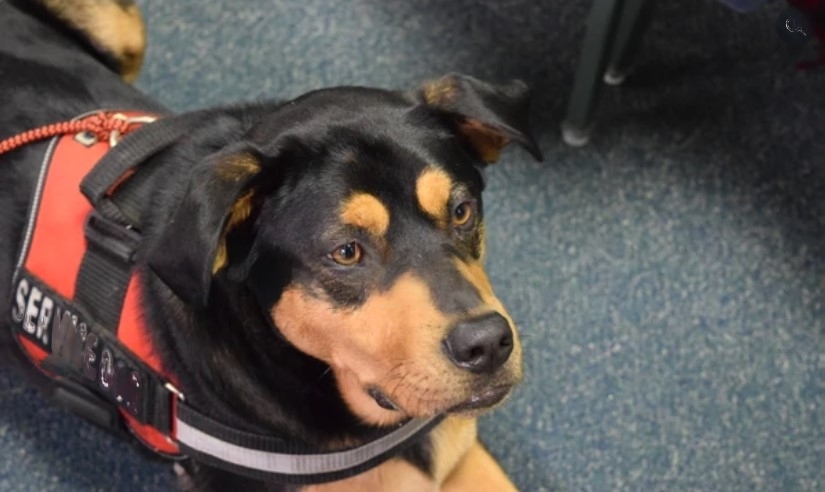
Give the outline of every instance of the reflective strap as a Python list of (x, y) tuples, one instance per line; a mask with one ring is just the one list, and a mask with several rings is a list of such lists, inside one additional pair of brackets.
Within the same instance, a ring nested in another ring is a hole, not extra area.
[[(368, 462), (387, 454), (388, 459), (398, 447), (421, 432), (429, 429), (443, 417), (438, 416), (426, 419), (413, 419), (391, 432), (375, 440), (361, 446), (344, 451), (312, 454), (292, 454), (259, 450), (238, 445), (211, 435), (185, 422), (178, 417), (176, 419), (176, 437), (179, 443), (188, 448), (216, 459), (221, 462), (261, 472), (282, 475), (302, 476), (338, 474), (353, 469), (357, 469)], [(306, 480), (310, 483), (315, 480)]]

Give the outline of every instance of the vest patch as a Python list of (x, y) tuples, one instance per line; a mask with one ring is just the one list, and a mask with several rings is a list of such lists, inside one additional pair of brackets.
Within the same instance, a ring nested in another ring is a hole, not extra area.
[(19, 277), (15, 294), (15, 303), (12, 309), (12, 318), (21, 334), (34, 342), (48, 353), (40, 364), (44, 369), (91, 387), (126, 410), (135, 417), (141, 418), (143, 412), (141, 390), (144, 377), (139, 369), (131, 367), (126, 359), (119, 358), (117, 346), (104, 340), (105, 336), (96, 334), (79, 314), (73, 311), (67, 302), (38, 281), (27, 275)]

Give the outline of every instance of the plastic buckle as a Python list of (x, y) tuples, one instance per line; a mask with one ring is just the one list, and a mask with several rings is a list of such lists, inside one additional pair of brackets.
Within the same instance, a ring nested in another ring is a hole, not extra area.
[(117, 433), (122, 433), (121, 420), (117, 406), (96, 395), (85, 387), (66, 379), (61, 378), (56, 380), (52, 397), (60, 404), (98, 426)]
[(129, 226), (119, 223), (108, 218), (94, 209), (87, 218), (84, 230), (87, 241), (125, 263), (131, 263), (141, 240), (141, 236)]

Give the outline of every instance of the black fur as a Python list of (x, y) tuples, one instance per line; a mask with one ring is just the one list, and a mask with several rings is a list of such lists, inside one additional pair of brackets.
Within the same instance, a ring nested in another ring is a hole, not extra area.
[[(219, 420), (250, 431), (272, 432), (321, 447), (345, 440), (363, 441), (381, 430), (361, 423), (346, 407), (326, 364), (297, 350), (274, 327), (266, 311), (276, 303), (285, 285), (320, 282), (324, 294), (343, 308), (362, 304), (370, 293), (388, 287), (398, 275), (413, 268), (431, 283), (442, 311), (458, 313), (478, 303), (478, 294), (453, 272), (449, 258), (478, 258), (480, 250), (478, 229), (445, 237), (417, 207), (412, 184), (427, 163), (440, 163), (464, 189), (455, 202), (470, 200), (476, 204), (477, 221), (482, 219), (481, 193), (483, 185), (474, 148), (456, 135), (456, 119), (476, 117), (537, 153), (526, 126), (526, 93), (523, 85), (510, 85), (501, 91), (468, 77), (457, 76), (459, 100), (441, 107), (423, 104), (420, 94), (347, 87), (314, 92), (286, 104), (274, 102), (215, 109), (213, 118), (174, 147), (153, 157), (151, 181), (155, 194), (142, 210), (145, 242), (138, 259), (143, 281), (143, 306), (165, 368), (177, 376), (189, 402)], [(67, 119), (98, 108), (134, 109), (165, 113), (165, 109), (121, 80), (88, 46), (74, 42), (74, 36), (44, 20), (0, 1), (0, 93), (6, 98), (0, 117), (0, 139), (37, 126)], [(0, 156), (0, 298), (0, 313), (7, 313), (12, 270), (21, 240), (23, 223), (45, 142)], [(383, 263), (362, 232), (334, 226), (339, 203), (354, 190), (369, 192), (392, 204), (392, 220), (387, 240), (393, 247)], [(288, 490), (283, 485), (255, 483), (208, 467), (189, 464), (196, 489)], [(211, 275), (216, 246), (235, 198), (250, 190), (254, 191), (253, 215), (227, 234), (228, 266)], [(330, 264), (326, 254), (338, 244), (361, 239), (367, 252), (362, 266), (345, 271)], [(252, 154), (261, 165), (260, 173), (229, 182), (219, 172), (226, 155)], [(404, 454), (406, 459), (426, 472), (431, 466), (429, 442), (426, 438)], [(1, 359), (16, 351), (5, 328), (0, 333)]]

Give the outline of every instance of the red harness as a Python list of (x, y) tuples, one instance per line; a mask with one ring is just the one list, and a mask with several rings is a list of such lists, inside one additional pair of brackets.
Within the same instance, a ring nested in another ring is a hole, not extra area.
[[(80, 190), (81, 181), (106, 153), (119, 135), (129, 131), (134, 118), (150, 116), (143, 114), (129, 113), (116, 117), (109, 117), (109, 121), (120, 122), (118, 128), (102, 129), (95, 138), (87, 132), (54, 137), (42, 163), (41, 174), (30, 211), (29, 226), (16, 273), (12, 316), (18, 328), (16, 334), (21, 346), (35, 364), (42, 369), (43, 361), (54, 351), (53, 340), (65, 310), (77, 316), (75, 293), (82, 261), (87, 250), (84, 228), (94, 208)], [(120, 345), (158, 374), (168, 377), (153, 349), (142, 318), (138, 276), (133, 274), (126, 289), (119, 321), (113, 333)], [(140, 409), (123, 408), (123, 395), (119, 395), (116, 387), (105, 388), (98, 384), (99, 388), (121, 402), (118, 411), (134, 435), (154, 451), (165, 454), (179, 454), (179, 448), (173, 439), (174, 432), (163, 432), (139, 417)], [(78, 124), (55, 129), (61, 132), (81, 130), (84, 122), (98, 123), (100, 115), (75, 120)], [(89, 346), (87, 356), (96, 358), (91, 363), (99, 362), (103, 354)], [(81, 335), (81, 342), (86, 343), (89, 335)], [(94, 378), (100, 380), (100, 366)], [(46, 371), (52, 378), (59, 376)]]

